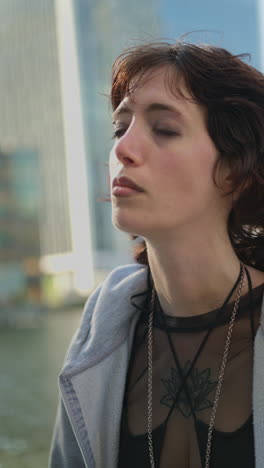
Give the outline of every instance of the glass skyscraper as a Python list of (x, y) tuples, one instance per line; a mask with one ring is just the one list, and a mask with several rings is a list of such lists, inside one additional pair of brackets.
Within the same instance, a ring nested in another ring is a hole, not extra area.
[(53, 0), (2, 0), (0, 4), (0, 15), (2, 19), (0, 26), (1, 47), (0, 64), (0, 145), (4, 151), (8, 152), (25, 147), (34, 149), (39, 154), (40, 174), (40, 183), (42, 195), (40, 202), (40, 218), (41, 253), (44, 255), (71, 250), (69, 215), (67, 200), (66, 170), (62, 110), (57, 45), (55, 13)]

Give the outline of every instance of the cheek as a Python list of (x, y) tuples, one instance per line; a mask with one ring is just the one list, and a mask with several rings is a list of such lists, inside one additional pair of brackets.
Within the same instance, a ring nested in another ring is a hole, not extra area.
[(173, 198), (179, 199), (182, 198), (182, 202), (187, 199), (191, 199), (194, 203), (195, 197), (199, 198), (214, 192), (216, 188), (213, 181), (213, 170), (216, 159), (216, 149), (210, 145), (196, 145), (193, 143), (191, 147), (185, 148), (183, 150), (173, 154), (168, 155), (167, 163), (160, 170), (160, 176), (162, 180), (164, 177), (163, 186), (168, 197), (168, 192), (172, 193)]

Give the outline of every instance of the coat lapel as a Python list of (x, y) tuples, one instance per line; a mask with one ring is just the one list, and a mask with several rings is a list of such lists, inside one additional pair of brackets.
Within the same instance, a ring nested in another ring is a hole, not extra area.
[(261, 317), (261, 324), (258, 330), (255, 338), (254, 353), (253, 382), (253, 412), (254, 434), (255, 445), (256, 461), (256, 468), (264, 468), (264, 296), (263, 294)]
[(119, 435), (125, 386), (126, 382), (126, 374), (132, 346), (134, 332), (138, 317), (138, 313), (132, 318), (129, 336), (115, 350), (101, 361), (91, 367), (86, 368), (73, 375), (60, 375), (60, 385), (65, 405), (73, 427), (76, 436), (85, 460), (87, 468), (116, 468), (118, 459)]

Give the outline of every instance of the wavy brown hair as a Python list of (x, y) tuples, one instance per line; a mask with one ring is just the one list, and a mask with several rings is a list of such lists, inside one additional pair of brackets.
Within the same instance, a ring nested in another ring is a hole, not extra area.
[[(210, 45), (196, 45), (180, 41), (171, 43), (167, 42), (151, 42), (128, 48), (113, 62), (112, 73), (111, 103), (114, 111), (126, 95), (132, 96), (133, 91), (150, 77), (152, 72), (161, 67), (167, 66), (166, 84), (172, 93), (181, 92), (181, 83), (183, 83), (194, 101), (202, 106), (205, 110), (207, 130), (218, 151), (218, 158), (213, 176), (215, 184), (216, 169), (219, 165), (227, 163), (231, 170), (232, 188), (229, 195), (239, 189), (240, 196), (233, 203), (228, 219), (228, 231), (230, 239), (238, 257), (245, 263), (264, 271), (264, 77), (262, 73), (242, 60), (249, 54), (234, 55), (223, 48)], [(133, 257), (136, 262), (148, 265), (146, 242), (142, 240), (133, 247)], [(132, 240), (138, 236), (131, 235)]]

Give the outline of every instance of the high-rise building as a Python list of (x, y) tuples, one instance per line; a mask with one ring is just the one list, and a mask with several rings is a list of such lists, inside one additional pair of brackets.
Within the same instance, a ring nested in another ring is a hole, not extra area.
[[(9, 220), (9, 224), (2, 222), (0, 226), (0, 268), (5, 272), (11, 261), (15, 271), (20, 269), (21, 257), (22, 252), (11, 248), (15, 234), (20, 237), (20, 241), (24, 246), (23, 253), (25, 262), (29, 253), (26, 247), (26, 239), (31, 248), (31, 255), (36, 254), (33, 239), (34, 233), (38, 233), (38, 254), (42, 271), (48, 273), (69, 274), (72, 278), (72, 288), (86, 293), (93, 284), (92, 260), (89, 232), (87, 228), (89, 212), (85, 209), (88, 204), (87, 195), (87, 183), (83, 183), (84, 177), (80, 173), (79, 190), (76, 180), (76, 176), (72, 162), (75, 157), (75, 167), (81, 167), (81, 134), (76, 135), (76, 122), (80, 120), (79, 110), (76, 106), (70, 118), (66, 103), (70, 100), (77, 102), (75, 90), (64, 87), (63, 51), (60, 46), (61, 30), (56, 8), (57, 4), (54, 0), (2, 0), (0, 6), (0, 13), (2, 20), (0, 26), (1, 49), (0, 60), (0, 146), (2, 153), (13, 156), (2, 160), (5, 172), (9, 171), (9, 181), (21, 177), (19, 184), (28, 170), (35, 178), (34, 167), (38, 163), (38, 178), (31, 180), (26, 192), (25, 186), (17, 196), (20, 200), (21, 215), (15, 219), (16, 231), (12, 233), (11, 221), (15, 200), (15, 192), (10, 189), (6, 190), (0, 202), (1, 210)], [(29, 196), (30, 186), (37, 188), (37, 195), (31, 189), (32, 204), (38, 199), (38, 226), (23, 225), (24, 214), (29, 208)], [(71, 78), (75, 71), (72, 60), (65, 73)], [(80, 217), (83, 225), (78, 238), (76, 227)], [(13, 162), (15, 165), (10, 173)], [(1, 178), (5, 177), (3, 172)]]
[(10, 154), (0, 153), (0, 254), (0, 258), (6, 262), (16, 262), (23, 261), (28, 257), (40, 257), (39, 220), (40, 194), (39, 187), (40, 183), (38, 154), (34, 151), (27, 149), (21, 149)]
[(4, 152), (9, 152), (22, 147), (32, 148), (38, 153), (39, 157), (41, 180), (40, 231), (42, 255), (71, 251), (70, 221), (69, 217), (63, 122), (56, 31), (56, 25), (53, 0), (3, 0), (0, 5), (0, 13), (2, 20), (0, 26), (1, 47), (0, 62), (0, 144)]

